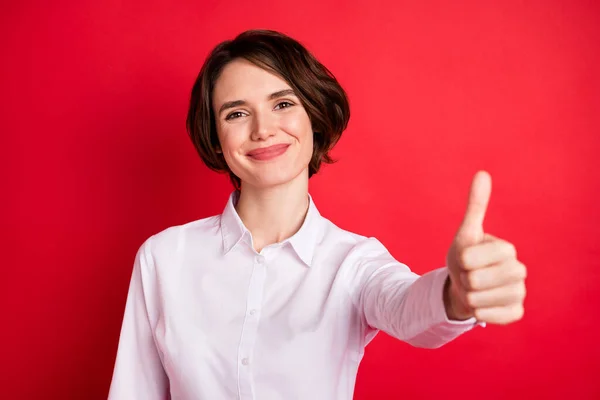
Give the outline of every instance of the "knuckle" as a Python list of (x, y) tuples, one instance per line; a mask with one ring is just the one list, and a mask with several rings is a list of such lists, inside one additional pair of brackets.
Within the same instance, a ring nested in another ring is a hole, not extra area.
[(519, 320), (523, 318), (524, 314), (524, 308), (522, 304), (519, 304), (514, 307), (513, 308), (513, 314), (514, 320)]
[(527, 268), (523, 263), (519, 262), (519, 264), (521, 271), (521, 275), (522, 279), (526, 279), (528, 273)]
[(520, 302), (522, 297), (521, 290), (520, 286), (518, 284), (512, 286), (512, 290), (510, 291), (510, 295), (508, 299), (508, 304)]
[(483, 313), (481, 309), (474, 309), (473, 314), (476, 319), (480, 321), (485, 321), (485, 313)]
[(466, 279), (467, 283), (470, 289), (478, 289), (480, 283), (477, 274), (473, 271), (468, 273), (467, 272)]
[(464, 249), (459, 252), (458, 257), (461, 264), (466, 267), (467, 265), (468, 267), (469, 253), (468, 249)]
[(506, 242), (507, 254), (508, 252), (509, 257), (514, 258), (516, 258), (517, 254), (517, 252), (516, 248), (513, 243)]
[(518, 300), (522, 301), (525, 299), (526, 295), (526, 287), (524, 283), (520, 283), (517, 288), (518, 290), (517, 289)]
[(474, 308), (477, 306), (477, 297), (474, 292), (467, 292), (465, 298), (466, 296), (466, 302), (469, 307)]
[(524, 264), (520, 262), (517, 261), (514, 268), (513, 269), (515, 277), (519, 280), (524, 280), (527, 276), (527, 270)]

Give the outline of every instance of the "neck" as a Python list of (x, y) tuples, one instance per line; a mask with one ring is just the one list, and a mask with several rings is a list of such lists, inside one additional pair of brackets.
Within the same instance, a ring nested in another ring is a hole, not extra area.
[(284, 184), (266, 188), (260, 188), (242, 183), (239, 199), (235, 208), (244, 225), (251, 233), (255, 250), (259, 252), (268, 245), (280, 242), (294, 235), (300, 228), (307, 214), (309, 202), (308, 193), (308, 174), (306, 170), (293, 180)]

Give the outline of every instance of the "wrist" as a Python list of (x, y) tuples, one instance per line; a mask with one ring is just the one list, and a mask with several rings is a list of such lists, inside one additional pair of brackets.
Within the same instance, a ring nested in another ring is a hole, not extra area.
[(449, 274), (444, 285), (444, 290), (443, 297), (446, 314), (449, 320), (465, 320), (473, 317), (473, 313), (471, 309), (467, 307), (460, 301), (459, 288), (454, 283)]

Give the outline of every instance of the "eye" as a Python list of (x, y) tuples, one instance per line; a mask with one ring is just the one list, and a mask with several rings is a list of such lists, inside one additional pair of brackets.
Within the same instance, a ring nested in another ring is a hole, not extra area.
[(236, 111), (231, 113), (226, 116), (225, 120), (230, 120), (239, 118), (243, 116), (245, 114), (239, 111)]
[(275, 109), (281, 109), (290, 107), (294, 105), (294, 104), (288, 101), (282, 101), (276, 105)]

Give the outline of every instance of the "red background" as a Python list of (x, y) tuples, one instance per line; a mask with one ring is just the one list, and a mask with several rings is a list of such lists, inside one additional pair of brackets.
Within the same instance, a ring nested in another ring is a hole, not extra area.
[(281, 30), (300, 40), (333, 71), (349, 94), (352, 110), (351, 124), (333, 154), (340, 161), (311, 179), (311, 191), (322, 214), (347, 230), (378, 237), (398, 259), (420, 273), (443, 265), (445, 252), (463, 215), (470, 180), (477, 169), (487, 169), (493, 176), (493, 191), (485, 225), (486, 231), (514, 242), (529, 271), (525, 319), (510, 326), (478, 329), (437, 350), (416, 349), (381, 334), (368, 348), (357, 380), (356, 399), (435, 398), (460, 395), (462, 399), (551, 398), (600, 398), (599, 296), (595, 293), (600, 282), (599, 219), (600, 170), (598, 161), (600, 117), (600, 8), (596, 1), (457, 1), (307, 1), (303, 2), (229, 1), (136, 1), (20, 1), (1, 5), (0, 34), (2, 47), (0, 128), (3, 145), (2, 254), (0, 398), (13, 399), (103, 399), (107, 396), (134, 255), (142, 240), (164, 228), (222, 212), (230, 187), (227, 177), (210, 172), (201, 163), (183, 128), (190, 89), (207, 52), (217, 43), (251, 27)]

